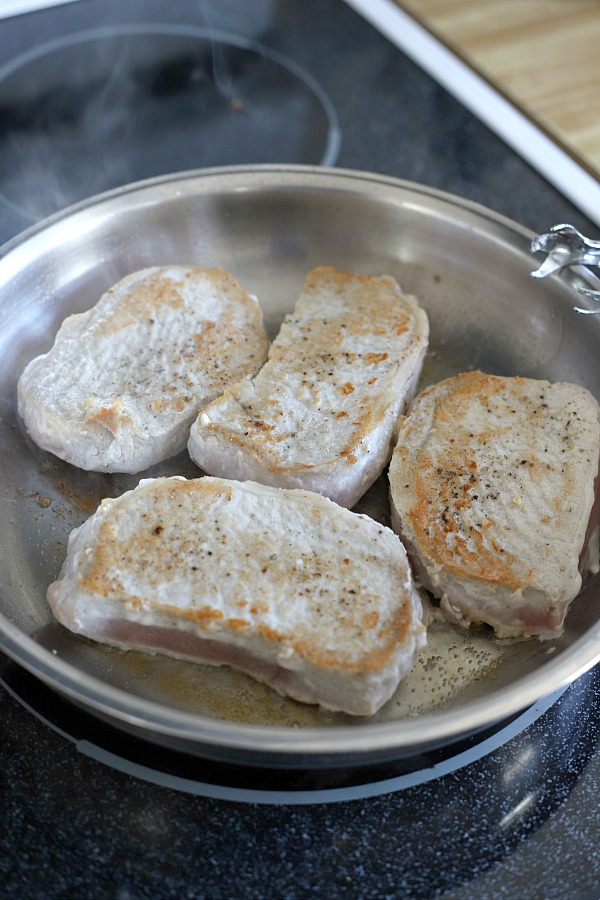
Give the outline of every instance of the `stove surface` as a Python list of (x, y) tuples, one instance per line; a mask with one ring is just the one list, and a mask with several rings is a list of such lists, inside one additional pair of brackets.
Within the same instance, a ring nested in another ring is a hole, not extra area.
[[(0, 704), (2, 715), (2, 771), (6, 835), (2, 858), (5, 896), (99, 897), (306, 897), (498, 897), (591, 898), (597, 896), (598, 778), (600, 774), (600, 671), (592, 669), (557, 698), (529, 711), (488, 738), (440, 759), (415, 762), (415, 771), (399, 774), (390, 763), (368, 772), (352, 771), (318, 774), (247, 769), (197, 760), (176, 760), (159, 748), (143, 747), (143, 762), (133, 741), (112, 738), (102, 725), (89, 744), (81, 713), (57, 698), (55, 705), (10, 663), (2, 666)], [(16, 690), (35, 704), (25, 706), (12, 693)], [(46, 722), (32, 714), (41, 702)], [(56, 725), (57, 721), (79, 736), (75, 740)]]
[[(0, 831), (0, 896), (8, 898), (307, 897), (590, 898), (600, 896), (600, 814), (596, 803), (600, 765), (600, 669), (590, 671), (564, 691), (496, 732), (437, 759), (415, 762), (410, 771), (385, 767), (375, 772), (331, 773), (319, 784), (313, 773), (233, 772), (196, 760), (193, 772), (153, 747), (139, 748), (102, 728), (95, 741), (82, 715), (4, 658), (0, 667), (0, 778), (3, 827)], [(177, 0), (81, 0), (0, 21), (0, 45), (4, 49), (0, 80), (0, 238), (5, 240), (56, 209), (103, 188), (183, 167), (260, 161), (260, 154), (272, 153), (268, 161), (306, 162), (372, 171), (430, 185), (481, 203), (540, 233), (565, 220), (587, 233), (593, 230), (588, 218), (343, 0)], [(184, 103), (200, 82), (205, 106)], [(203, 44), (199, 57), (182, 45), (194, 36)], [(80, 67), (77, 81), (65, 77), (66, 62)], [(138, 115), (129, 119), (124, 99), (133, 97)], [(177, 124), (175, 142), (164, 139)]]

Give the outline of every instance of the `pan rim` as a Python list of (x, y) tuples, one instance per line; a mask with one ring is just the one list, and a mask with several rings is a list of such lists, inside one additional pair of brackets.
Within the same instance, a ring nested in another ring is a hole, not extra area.
[[(439, 745), (494, 724), (518, 712), (581, 676), (600, 660), (600, 621), (589, 629), (570, 646), (536, 670), (518, 680), (518, 703), (514, 682), (491, 692), (495, 702), (491, 703), (489, 694), (450, 708), (393, 722), (311, 727), (245, 724), (222, 720), (170, 708), (115, 687), (53, 655), (0, 613), (0, 647), (7, 655), (63, 695), (122, 726), (140, 729), (151, 741), (158, 736), (210, 748), (304, 758), (315, 763), (321, 758), (402, 754), (424, 745)], [(507, 231), (529, 241), (534, 234), (522, 225), (477, 203), (436, 188), (390, 176), (356, 170), (305, 165), (263, 164), (220, 167), (173, 173), (128, 184), (94, 196), (66, 208), (21, 232), (0, 249), (0, 272), (14, 254), (18, 257), (35, 241), (68, 221), (100, 215), (103, 207), (130, 195), (138, 203), (158, 203), (166, 196), (172, 197), (175, 184), (183, 193), (218, 187), (221, 182), (231, 190), (294, 188), (374, 190), (437, 200), (443, 204), (457, 207), (492, 227)]]

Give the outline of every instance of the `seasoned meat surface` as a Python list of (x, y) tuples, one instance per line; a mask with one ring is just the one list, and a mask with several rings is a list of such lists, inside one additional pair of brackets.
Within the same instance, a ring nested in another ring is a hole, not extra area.
[(594, 505), (600, 443), (599, 406), (589, 392), (578, 385), (489, 375), (475, 370), (450, 378), (424, 391), (415, 401), (408, 417), (404, 420), (389, 469), (393, 524), (407, 546), (419, 581), (439, 599), (446, 617), (461, 624), (488, 623), (500, 637), (554, 637), (561, 633), (568, 606), (582, 586), (580, 564), (590, 532), (590, 519)]
[(269, 359), (256, 376), (232, 386), (202, 410), (192, 427), (188, 447), (191, 457), (204, 471), (223, 477), (250, 479), (275, 486), (296, 487), (317, 491), (345, 506), (352, 507), (387, 465), (396, 436), (399, 418), (415, 392), (428, 342), (428, 319), (414, 298), (403, 294), (394, 279), (388, 276), (354, 275), (329, 267), (320, 267), (308, 275), (293, 313), (287, 316), (270, 350)]
[(64, 320), (51, 350), (29, 363), (18, 384), (19, 410), (31, 436), (42, 448), (83, 469), (108, 472), (138, 472), (184, 449), (198, 409), (220, 394), (226, 385), (255, 373), (266, 358), (268, 345), (259, 305), (230, 274), (218, 269), (174, 265), (146, 269), (130, 274), (105, 293), (92, 309)]
[(368, 517), (352, 513), (317, 494), (205, 477), (193, 480), (175, 477), (142, 480), (137, 488), (116, 499), (104, 500), (95, 514), (72, 533), (60, 578), (48, 589), (48, 600), (55, 617), (73, 632), (126, 649), (136, 648), (214, 664), (230, 664), (271, 685), (276, 691), (305, 702), (356, 715), (370, 715), (386, 702), (414, 663), (418, 648), (426, 641), (420, 604), (402, 544), (394, 533)]

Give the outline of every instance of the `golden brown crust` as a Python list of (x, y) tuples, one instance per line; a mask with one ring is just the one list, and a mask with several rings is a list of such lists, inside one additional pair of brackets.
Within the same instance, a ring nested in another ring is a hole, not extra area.
[(413, 296), (405, 295), (391, 276), (359, 275), (321, 266), (308, 274), (294, 311), (286, 317), (270, 351), (268, 361), (253, 379), (233, 385), (202, 411), (192, 427), (188, 447), (191, 457), (204, 470), (223, 477), (246, 478), (283, 487), (301, 486), (324, 494), (349, 507), (363, 494), (388, 463), (398, 420), (414, 393), (428, 342), (428, 318)]
[[(184, 305), (182, 290), (187, 282), (191, 282), (200, 276), (209, 279), (217, 291), (221, 291), (241, 306), (248, 303), (248, 296), (236, 278), (221, 268), (202, 268), (198, 266), (186, 266), (182, 274), (176, 278), (166, 275), (169, 267), (157, 267), (152, 277), (139, 282), (133, 291), (129, 292), (113, 309), (110, 315), (97, 320), (91, 330), (98, 336), (106, 336), (141, 322), (150, 320), (167, 309), (180, 310)], [(107, 298), (115, 294), (119, 289), (118, 284), (106, 291)]]
[(172, 265), (145, 269), (128, 275), (107, 291), (91, 309), (65, 319), (50, 352), (31, 361), (18, 383), (19, 410), (33, 439), (43, 448), (86, 470), (138, 472), (184, 449), (190, 426), (200, 407), (221, 394), (226, 385), (255, 373), (266, 359), (269, 344), (258, 303), (232, 275), (218, 268)]
[[(507, 391), (508, 384), (506, 380), (475, 371), (458, 376), (435, 408), (431, 427), (444, 450), (434, 459), (425, 449), (412, 463), (412, 488), (415, 498), (407, 516), (419, 538), (419, 545), (425, 555), (448, 570), (493, 583), (504, 583), (515, 591), (520, 583), (514, 571), (515, 557), (500, 546), (492, 535), (494, 526), (493, 517), (466, 525), (469, 540), (460, 539), (469, 510), (485, 488), (482, 484), (480, 468), (474, 453), (474, 448), (461, 432), (461, 426), (474, 402), (487, 410), (499, 395)], [(485, 424), (471, 439), (482, 447), (498, 438), (505, 427)], [(407, 452), (405, 444), (399, 444), (394, 451), (400, 455)], [(421, 398), (430, 395), (430, 390), (422, 393)], [(485, 541), (486, 531), (490, 533), (489, 540)]]
[(589, 392), (576, 385), (515, 377), (502, 377), (476, 371), (463, 373), (426, 389), (416, 400), (407, 419), (403, 422), (390, 467), (390, 488), (395, 526), (407, 544), (424, 585), (442, 599), (442, 608), (456, 620), (488, 622), (503, 636), (559, 633), (567, 607), (581, 587), (579, 560), (589, 534), (588, 522), (593, 510), (600, 441), (600, 408)]
[[(387, 351), (357, 353), (349, 349), (355, 337), (377, 336), (379, 340), (406, 334), (415, 324), (413, 317), (402, 303), (396, 282), (388, 276), (355, 275), (330, 267), (318, 267), (307, 275), (302, 294), (331, 292), (335, 295), (352, 297), (352, 305), (339, 320), (329, 315), (326, 304), (299, 326), (299, 338), (305, 345), (293, 340), (293, 356), (288, 343), (275, 341), (260, 381), (271, 379), (275, 394), (256, 417), (251, 413), (245, 417), (239, 430), (234, 431), (216, 422), (209, 425), (212, 431), (222, 431), (230, 442), (243, 447), (258, 459), (264, 458), (272, 472), (300, 472), (315, 466), (312, 462), (282, 460), (278, 447), (298, 436), (296, 432), (280, 426), (286, 415), (276, 395), (281, 366), (287, 376), (296, 377), (308, 403), (337, 418), (351, 416), (351, 430), (336, 455), (350, 464), (356, 461), (356, 449), (382, 419), (389, 402), (388, 397), (382, 398), (377, 383), (384, 387), (398, 363)], [(332, 400), (323, 390), (331, 369), (343, 375), (333, 386), (334, 392)], [(343, 397), (352, 399), (350, 411), (338, 409)], [(235, 384), (226, 392), (239, 401), (239, 389)], [(353, 380), (343, 379), (344, 368), (354, 370)], [(293, 315), (288, 317), (285, 324), (292, 331), (296, 324)], [(291, 427), (302, 427), (301, 421)], [(287, 338), (285, 326), (282, 334)]]
[[(379, 527), (373, 522), (369, 537), (359, 535), (355, 521), (339, 526), (327, 520), (336, 507), (320, 508), (329, 501), (320, 499), (301, 526), (334, 533), (339, 541), (347, 540), (351, 557), (338, 558), (331, 544), (322, 547), (312, 544), (310, 552), (294, 549), (294, 527), (284, 530), (271, 540), (262, 530), (252, 534), (248, 513), (235, 506), (240, 487), (215, 479), (206, 478), (189, 481), (159, 478), (147, 492), (143, 522), (132, 532), (129, 517), (140, 513), (112, 501), (78, 572), (78, 589), (99, 601), (116, 598), (133, 611), (150, 610), (169, 621), (189, 621), (208, 634), (217, 623), (220, 631), (245, 632), (289, 648), (316, 668), (360, 675), (386, 668), (415, 625), (411, 603), (403, 597), (406, 569), (377, 544)], [(230, 551), (246, 557), (246, 574), (238, 576), (235, 589), (225, 601), (229, 581), (235, 577), (227, 547), (235, 538), (233, 522), (238, 516), (244, 530), (244, 544)], [(386, 586), (398, 594), (397, 600), (379, 596), (377, 586), (370, 586), (367, 561), (370, 555), (388, 570)], [(163, 597), (175, 591), (180, 577), (195, 585), (197, 599), (184, 608)], [(277, 605), (282, 599), (285, 604), (302, 604), (303, 614), (278, 618)], [(280, 516), (293, 518), (295, 513), (293, 493)], [(280, 505), (277, 492), (266, 495), (266, 504)], [(260, 597), (262, 576), (266, 593)], [(344, 569), (342, 579), (336, 570), (340, 565)], [(223, 508), (232, 503), (231, 515)], [(282, 526), (276, 510), (274, 521)]]

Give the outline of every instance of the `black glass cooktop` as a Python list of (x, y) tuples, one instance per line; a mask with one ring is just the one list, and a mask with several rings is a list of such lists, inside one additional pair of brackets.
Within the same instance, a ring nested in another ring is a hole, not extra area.
[(214, 28), (164, 22), (99, 26), (56, 37), (20, 54), (0, 68), (0, 115), (5, 125), (0, 138), (0, 206), (4, 238), (77, 201), (122, 184), (171, 172), (242, 163), (295, 163), (333, 166), (339, 153), (340, 135), (334, 107), (317, 81), (293, 59), (270, 49), (255, 39)]
[[(0, 670), (0, 897), (4, 898), (385, 898), (592, 898), (600, 896), (600, 819), (597, 796), (600, 767), (600, 673), (596, 670), (490, 733), (425, 760), (341, 773), (258, 771), (181, 758), (101, 727), (2, 657)], [(593, 234), (591, 223), (539, 175), (342, 0), (176, 0), (83, 0), (0, 21), (0, 238), (4, 240), (65, 205), (115, 185), (170, 171), (240, 162), (301, 162), (368, 170), (430, 185), (481, 203), (541, 233), (562, 220)]]
[[(596, 838), (598, 834), (597, 787), (600, 770), (600, 670), (592, 670), (570, 686), (488, 733), (418, 759), (332, 772), (247, 768), (192, 758), (144, 743), (99, 724), (7, 661), (0, 668), (2, 723), (2, 790), (6, 836), (2, 861), (7, 896), (108, 897), (167, 896), (218, 897), (343, 896), (364, 897), (595, 897), (598, 883)], [(53, 890), (46, 893), (41, 874)], [(558, 874), (555, 853), (561, 856)]]
[[(306, 768), (288, 766), (266, 767), (250, 764), (243, 765), (187, 753), (182, 750), (151, 743), (100, 720), (47, 687), (18, 665), (3, 658), (0, 668), (0, 685), (26, 709), (58, 734), (72, 742), (78, 751), (111, 767), (150, 782), (195, 795), (255, 803), (292, 805), (330, 803), (383, 795), (430, 782), (447, 774), (457, 772), (499, 749), (533, 724), (555, 705), (568, 706), (569, 702), (563, 699), (564, 687), (510, 718), (440, 747), (385, 762)], [(494, 757), (504, 767), (503, 755), (499, 753)]]

